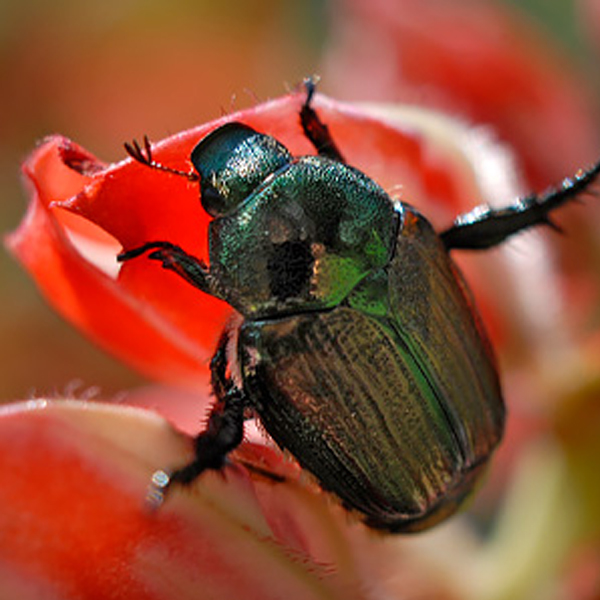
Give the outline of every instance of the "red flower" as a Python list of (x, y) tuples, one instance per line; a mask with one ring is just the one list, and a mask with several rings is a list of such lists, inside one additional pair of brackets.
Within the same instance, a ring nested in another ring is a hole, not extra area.
[[(11, 573), (11, 588), (32, 594), (50, 589), (62, 597), (108, 597), (129, 589), (131, 598), (168, 597), (173, 585), (194, 597), (199, 587), (222, 599), (255, 592), (257, 597), (281, 596), (316, 597), (377, 597), (381, 589), (421, 589), (424, 596), (441, 597), (455, 586), (442, 576), (429, 580), (420, 576), (430, 559), (402, 553), (402, 565), (388, 570), (386, 543), (324, 500), (326, 496), (297, 477), (298, 471), (263, 441), (258, 445), (245, 443), (233, 459), (250, 459), (287, 475), (284, 483), (250, 475), (238, 468), (226, 469), (224, 481), (214, 474), (205, 476), (188, 492), (176, 493), (156, 516), (142, 513), (144, 489), (153, 470), (185, 463), (186, 448), (179, 438), (142, 413), (79, 403), (16, 408), (2, 415), (0, 426), (5, 428), (3, 457), (10, 484), (4, 487), (2, 532), (22, 531), (14, 550), (7, 545), (1, 568)], [(193, 254), (206, 258), (206, 216), (199, 205), (198, 186), (178, 176), (152, 170), (129, 159), (106, 166), (64, 137), (46, 139), (23, 167), (33, 189), (28, 215), (7, 243), (57, 309), (101, 344), (154, 379), (202, 390), (204, 400), (196, 400), (205, 411), (207, 400), (207, 364), (220, 329), (231, 314), (229, 307), (198, 291), (150, 261), (115, 262), (118, 251), (154, 240), (172, 240)], [(413, 110), (388, 112), (383, 119), (318, 96), (314, 104), (350, 162), (426, 213), (437, 227), (448, 225), (455, 214), (498, 194), (498, 186), (488, 186), (489, 167), (506, 168), (505, 156), (460, 125), (438, 115)], [(155, 160), (188, 171), (190, 150), (201, 137), (227, 120), (239, 120), (277, 137), (296, 154), (313, 152), (298, 124), (298, 111), (305, 95), (294, 94), (175, 136), (153, 146)], [(507, 311), (505, 301), (486, 304), (488, 319), (502, 322)], [(489, 257), (485, 269), (495, 268), (499, 281), (504, 270), (501, 259)], [(186, 412), (178, 423), (189, 432), (198, 430)], [(164, 393), (164, 401), (177, 405), (178, 392)], [(81, 564), (86, 543), (90, 543), (88, 569)], [(508, 183), (505, 198), (516, 193)], [(487, 159), (473, 162), (476, 155)]]

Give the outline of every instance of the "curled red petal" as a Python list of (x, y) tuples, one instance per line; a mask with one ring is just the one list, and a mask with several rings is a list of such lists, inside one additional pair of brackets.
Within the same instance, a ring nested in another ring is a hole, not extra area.
[(140, 300), (125, 292), (116, 280), (83, 258), (72, 244), (61, 224), (40, 202), (37, 197), (32, 200), (27, 214), (20, 227), (7, 240), (8, 246), (33, 276), (42, 292), (56, 309), (94, 340), (149, 376), (158, 379), (183, 383), (204, 384), (201, 374), (209, 355), (172, 326), (167, 323), (149, 307), (142, 309)]

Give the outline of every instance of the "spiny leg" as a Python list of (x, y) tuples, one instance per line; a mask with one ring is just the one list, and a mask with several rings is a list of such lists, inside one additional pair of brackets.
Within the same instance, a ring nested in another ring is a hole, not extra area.
[[(227, 371), (230, 363), (228, 357), (228, 345), (231, 338), (229, 329), (225, 329), (221, 335), (217, 349), (210, 363), (212, 389), (217, 397), (226, 392), (229, 387), (234, 385), (231, 376)], [(274, 483), (281, 483), (287, 480), (285, 476), (268, 468), (245, 459), (242, 457), (236, 457), (236, 462), (242, 465), (249, 471)], [(250, 406), (250, 402), (245, 402), (245, 407)]]
[(305, 135), (315, 148), (319, 155), (327, 157), (342, 163), (346, 162), (330, 134), (328, 127), (322, 122), (311, 104), (316, 88), (316, 82), (311, 78), (307, 78), (304, 82), (307, 95), (304, 103), (300, 111), (300, 121)]
[(600, 161), (587, 170), (578, 171), (573, 178), (564, 179), (560, 187), (554, 188), (539, 196), (533, 195), (518, 200), (507, 207), (496, 209), (485, 206), (476, 208), (472, 211), (458, 217), (453, 226), (441, 233), (441, 238), (447, 249), (486, 249), (500, 244), (512, 235), (533, 226), (540, 225), (547, 225), (555, 229), (560, 230), (553, 222), (549, 215), (552, 211), (572, 200), (576, 200), (582, 195), (590, 192), (590, 188), (600, 174)]
[(139, 247), (123, 252), (116, 257), (119, 262), (124, 262), (138, 257), (149, 251), (148, 258), (161, 262), (163, 268), (174, 271), (185, 280), (199, 289), (214, 296), (218, 296), (215, 283), (206, 264), (201, 260), (187, 253), (177, 245), (165, 241), (147, 242)]
[(207, 470), (219, 470), (224, 466), (227, 454), (236, 448), (243, 440), (246, 400), (244, 392), (235, 385), (231, 377), (226, 374), (227, 366), (227, 346), (229, 338), (228, 332), (223, 332), (211, 364), (213, 387), (217, 400), (211, 410), (206, 429), (195, 438), (194, 444), (195, 458), (188, 464), (171, 472), (160, 470), (153, 474), (151, 486), (148, 495), (148, 502), (152, 508), (156, 508), (162, 504), (169, 489), (175, 484), (188, 485)]

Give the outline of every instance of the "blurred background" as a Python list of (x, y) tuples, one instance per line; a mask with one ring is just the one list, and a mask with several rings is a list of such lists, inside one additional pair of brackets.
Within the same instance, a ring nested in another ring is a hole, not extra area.
[[(491, 124), (499, 139), (510, 144), (521, 162), (525, 184), (537, 191), (597, 159), (600, 152), (600, 4), (599, 0), (230, 0), (112, 1), (97, 2), (0, 0), (0, 229), (5, 234), (17, 227), (28, 202), (20, 180), (19, 166), (38, 141), (52, 132), (66, 135), (106, 162), (124, 159), (123, 142), (146, 135), (155, 140), (284, 93), (313, 73), (322, 75), (319, 91), (343, 100), (403, 101), (436, 108), (479, 124)], [(498, 582), (505, 580), (502, 568), (519, 568), (515, 561), (529, 564), (539, 598), (600, 600), (600, 434), (600, 275), (600, 226), (594, 222), (600, 211), (590, 199), (585, 208), (566, 217), (568, 236), (552, 238), (559, 249), (560, 277), (571, 305), (567, 319), (580, 339), (582, 361), (594, 368), (584, 383), (574, 381), (547, 398), (552, 380), (522, 384), (518, 367), (508, 376), (511, 400), (526, 408), (513, 410), (503, 453), (519, 457), (517, 472), (510, 471), (510, 487), (499, 459), (499, 485), (509, 487), (509, 524), (490, 551)], [(106, 399), (147, 382), (93, 345), (58, 317), (37, 293), (34, 283), (6, 252), (0, 252), (0, 403), (40, 395), (98, 395)], [(521, 532), (539, 513), (537, 492), (546, 498), (542, 478), (561, 466), (554, 507), (539, 527), (561, 523), (562, 491), (574, 492), (567, 510), (578, 519), (561, 540), (547, 541), (543, 530), (528, 556), (515, 548)], [(531, 461), (537, 449), (526, 445), (542, 430), (560, 444), (559, 458), (542, 453), (541, 462)], [(544, 595), (544, 582), (549, 571), (563, 582), (561, 592)], [(510, 589), (489, 598), (533, 598)], [(501, 361), (510, 363), (510, 348), (500, 347)], [(522, 578), (522, 590), (534, 589)], [(544, 551), (558, 547), (555, 558)]]
[[(323, 75), (319, 90), (341, 99), (403, 99), (393, 81), (376, 84), (368, 80), (368, 62), (386, 64), (385, 48), (373, 48), (373, 39), (356, 27), (356, 2), (316, 0), (221, 0), (174, 0), (170, 2), (127, 0), (97, 2), (0, 0), (0, 228), (4, 234), (14, 228), (25, 211), (26, 197), (20, 182), (19, 165), (38, 140), (51, 133), (63, 133), (107, 162), (124, 158), (123, 142), (146, 133), (155, 140), (234, 110), (281, 94), (311, 73)], [(135, 374), (96, 349), (48, 308), (27, 276), (4, 251), (0, 257), (2, 300), (0, 315), (0, 400), (5, 401), (41, 393), (56, 393), (99, 386), (107, 396), (140, 382)], [(598, 86), (598, 70), (592, 68), (594, 58), (580, 5), (568, 0), (504, 1), (553, 41), (573, 69), (580, 71), (591, 86)], [(363, 64), (355, 69), (354, 59), (346, 49), (350, 41)], [(386, 3), (403, 11), (403, 1)], [(416, 24), (427, 29), (427, 21)]]

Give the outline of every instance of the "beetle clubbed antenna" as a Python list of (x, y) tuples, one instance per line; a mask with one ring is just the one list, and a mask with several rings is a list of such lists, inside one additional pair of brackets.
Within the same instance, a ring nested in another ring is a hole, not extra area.
[(129, 156), (138, 162), (153, 169), (158, 170), (179, 176), (184, 177), (190, 181), (197, 182), (200, 180), (200, 176), (192, 170), (188, 172), (173, 168), (158, 162), (153, 159), (151, 145), (148, 135), (144, 135), (143, 146), (135, 139), (130, 143), (124, 143), (124, 147)]

